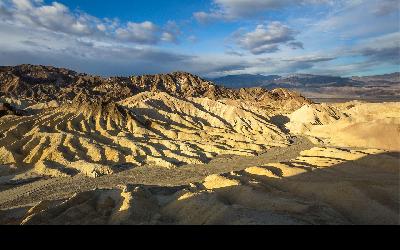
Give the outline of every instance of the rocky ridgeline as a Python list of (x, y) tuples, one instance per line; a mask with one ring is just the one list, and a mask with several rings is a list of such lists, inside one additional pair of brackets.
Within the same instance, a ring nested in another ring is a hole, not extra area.
[(11, 115), (22, 116), (26, 114), (27, 112), (23, 110), (21, 110), (8, 103), (0, 103), (0, 117), (7, 115)]
[(274, 102), (291, 101), (296, 108), (306, 103), (311, 103), (309, 100), (294, 92), (284, 89), (279, 89), (271, 91), (261, 88), (235, 89), (231, 89), (219, 86), (211, 82), (189, 73), (181, 72), (176, 72), (168, 74), (147, 75), (127, 77), (111, 77), (107, 78), (78, 73), (67, 69), (53, 67), (49, 66), (27, 65), (13, 66), (15, 67), (8, 66), (4, 67), (0, 67), (0, 94), (4, 96), (11, 96), (19, 98), (29, 98), (39, 102), (45, 102), (53, 100), (57, 100), (61, 103), (71, 101), (80, 93), (82, 93), (93, 98), (99, 98), (106, 102), (113, 101), (119, 101), (144, 91), (157, 92), (165, 92), (171, 95), (184, 98), (191, 97), (206, 97), (213, 100), (226, 99), (242, 100), (256, 102), (262, 105)]

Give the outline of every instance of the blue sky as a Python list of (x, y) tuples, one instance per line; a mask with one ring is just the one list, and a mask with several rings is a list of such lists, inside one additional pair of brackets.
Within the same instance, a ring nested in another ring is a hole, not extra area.
[(100, 75), (124, 75), (187, 71), (207, 77), (246, 73), (263, 74), (278, 74), (307, 73), (344, 76), (380, 74), (399, 71), (400, 24), (399, 19), (400, 1), (396, 0), (168, 0), (149, 0), (145, 1), (119, 0), (110, 1), (102, 0), (0, 0), (0, 65), (9, 65), (25, 63), (52, 65)]
[[(94, 0), (59, 0), (58, 2), (70, 7), (69, 8), (73, 10), (78, 9), (97, 17), (104, 18), (118, 18), (123, 21), (128, 21), (141, 22), (145, 20), (149, 20), (160, 25), (169, 21), (170, 20), (186, 20), (191, 18), (193, 13), (200, 9), (206, 8), (210, 6), (210, 2), (201, 0), (152, 0), (143, 1), (121, 0), (114, 1), (100, 0), (92, 1)], [(54, 1), (45, 0), (45, 4), (50, 4)]]

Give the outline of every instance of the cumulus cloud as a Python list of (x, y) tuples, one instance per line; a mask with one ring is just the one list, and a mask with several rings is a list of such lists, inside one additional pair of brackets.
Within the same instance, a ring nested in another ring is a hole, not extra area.
[(234, 34), (236, 38), (236, 43), (243, 49), (250, 51), (252, 54), (257, 55), (266, 53), (270, 53), (278, 51), (281, 44), (285, 44), (291, 42), (289, 45), (292, 47), (302, 48), (303, 46), (301, 42), (294, 42), (295, 38), (296, 32), (285, 25), (279, 22), (275, 21), (270, 23), (267, 25), (261, 24), (256, 26), (255, 30), (247, 33), (241, 34), (244, 31), (239, 31)]
[(158, 27), (154, 24), (152, 22), (146, 21), (145, 22), (139, 23), (128, 22), (126, 26), (126, 27), (121, 28), (123, 27), (117, 29), (116, 32), (116, 36), (122, 40), (130, 41), (130, 42), (142, 44), (153, 44), (158, 43), (159, 39), (157, 35), (158, 31)]
[[(67, 67), (77, 71), (101, 75), (124, 75), (165, 72), (179, 69), (184, 65), (189, 65), (194, 60), (192, 56), (173, 52), (169, 52), (155, 47), (147, 47), (126, 46), (122, 44), (95, 43), (82, 39), (76, 39), (64, 34), (54, 34), (50, 41), (46, 37), (46, 33), (43, 31), (31, 36), (26, 30), (22, 29), (14, 32), (9, 41), (5, 40), (0, 40), (0, 65), (20, 64), (28, 62), (34, 64), (52, 65), (62, 67)], [(4, 35), (0, 25), (0, 36)], [(29, 34), (28, 38), (25, 34)]]
[(208, 55), (191, 55), (170, 51), (153, 46), (130, 46), (124, 43), (104, 42), (95, 41), (84, 37), (77, 38), (68, 34), (60, 33), (50, 33), (46, 30), (39, 30), (31, 31), (29, 27), (11, 27), (6, 24), (0, 22), (0, 37), (7, 37), (7, 39), (0, 39), (0, 65), (13, 65), (26, 63), (48, 65), (70, 68), (76, 71), (106, 76), (117, 75), (148, 74), (152, 74), (175, 71), (186, 71), (205, 76), (212, 74), (220, 74), (228, 71), (249, 68), (249, 62), (242, 60), (238, 60), (222, 56)]
[(214, 20), (218, 19), (229, 20), (233, 20), (243, 18), (251, 18), (268, 11), (293, 6), (305, 4), (313, 4), (328, 3), (332, 1), (326, 0), (250, 0), (213, 0), (214, 8), (206, 12), (202, 11), (193, 13), (195, 18), (200, 22), (205, 23)]
[[(211, 41), (215, 44), (221, 42), (221, 53), (213, 53), (207, 54), (202, 37), (187, 36), (183, 39), (186, 43), (182, 51), (188, 51), (191, 45), (192, 52), (179, 53), (179, 49), (169, 47), (162, 49), (164, 43), (181, 43), (182, 33), (177, 23), (171, 21), (161, 26), (150, 21), (132, 22), (122, 22), (117, 19), (98, 18), (80, 11), (74, 11), (57, 2), (37, 0), (0, 0), (0, 37), (7, 37), (0, 40), (0, 64), (17, 64), (26, 63), (43, 64), (71, 68), (78, 71), (103, 75), (123, 75), (157, 73), (175, 71), (187, 71), (204, 76), (216, 76), (247, 73), (262, 74), (281, 74), (298, 72), (307, 73), (334, 73), (339, 75), (371, 70), (399, 64), (399, 54), (398, 9), (392, 0), (377, 1), (373, 0), (354, 1), (340, 0), (334, 2), (345, 2), (349, 4), (333, 7), (322, 14), (309, 19), (312, 23), (307, 25), (288, 19), (281, 21), (262, 24), (246, 29), (240, 29), (231, 36), (228, 44), (207, 36), (207, 44)], [(237, 20), (244, 17), (248, 19), (271, 10), (280, 10), (293, 4), (304, 4), (304, 1), (215, 0), (213, 9), (197, 13), (197, 19)], [(353, 39), (348, 43), (339, 43), (340, 39), (347, 36)], [(307, 2), (320, 3), (330, 1), (307, 0)], [(306, 49), (302, 50), (304, 46), (301, 41), (307, 41)], [(238, 22), (236, 28), (244, 23)], [(301, 34), (293, 29), (302, 30)], [(191, 43), (198, 40), (196, 46)], [(267, 54), (270, 58), (261, 58)], [(248, 26), (251, 22), (245, 22)]]
[(42, 28), (55, 31), (79, 35), (86, 35), (93, 32), (92, 27), (90, 27), (90, 17), (82, 15), (78, 16), (73, 15), (65, 5), (55, 2), (50, 5), (44, 5), (41, 1), (23, 0), (12, 0), (8, 10), (11, 15), (11, 20), (8, 21), (24, 25), (29, 25), (36, 28)]
[(180, 29), (175, 25), (172, 29), (172, 24), (168, 23), (165, 27), (160, 27), (150, 21), (146, 21), (138, 23), (133, 22), (121, 23), (117, 20), (101, 19), (82, 12), (73, 12), (66, 6), (60, 3), (56, 2), (47, 5), (41, 0), (7, 0), (0, 5), (0, 12), (2, 20), (12, 25), (28, 26), (34, 29), (44, 29), (52, 32), (80, 36), (85, 36), (98, 39), (110, 39), (118, 41), (140, 44), (155, 44), (162, 41), (167, 42), (177, 42)]
[(99, 18), (80, 11), (72, 11), (66, 6), (57, 2), (49, 4), (41, 0), (0, 0), (0, 37), (7, 37), (7, 39), (0, 39), (0, 64), (4, 65), (28, 63), (51, 65), (63, 67), (69, 67), (78, 71), (104, 75), (128, 75), (134, 73), (154, 73), (181, 69), (181, 65), (192, 65), (193, 56), (168, 51), (161, 49), (162, 43), (178, 43), (181, 33), (178, 25), (171, 21), (162, 26), (157, 25), (150, 21), (121, 23), (118, 19)]
[(224, 14), (220, 12), (213, 12), (209, 13), (202, 11), (201, 12), (197, 12), (193, 13), (193, 17), (199, 22), (205, 24), (214, 21), (218, 19), (226, 19), (224, 16)]
[(178, 39), (182, 34), (182, 33), (179, 27), (176, 22), (172, 21), (168, 21), (166, 25), (165, 26), (165, 30), (162, 35), (162, 40), (167, 42), (178, 43)]

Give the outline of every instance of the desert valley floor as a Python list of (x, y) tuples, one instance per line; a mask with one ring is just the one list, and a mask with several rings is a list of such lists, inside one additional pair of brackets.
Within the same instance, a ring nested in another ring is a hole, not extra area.
[(267, 90), (255, 88), (238, 90), (221, 87), (188, 73), (178, 72), (163, 75), (105, 78), (91, 76), (53, 67), (23, 65), (0, 68), (1, 98), (0, 117), (0, 224), (297, 224), (400, 224), (400, 208), (400, 102), (371, 103), (359, 101), (340, 103), (315, 103), (297, 93), (284, 89)]

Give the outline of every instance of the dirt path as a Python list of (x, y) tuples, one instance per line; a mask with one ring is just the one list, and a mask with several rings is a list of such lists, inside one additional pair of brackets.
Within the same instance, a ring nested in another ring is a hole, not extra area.
[(69, 197), (75, 193), (83, 192), (97, 188), (113, 188), (118, 185), (135, 184), (140, 184), (160, 186), (178, 186), (201, 181), (206, 177), (213, 174), (229, 173), (229, 172), (242, 170), (247, 168), (253, 166), (276, 162), (286, 162), (299, 156), (299, 153), (315, 146), (307, 139), (303, 137), (294, 138), (293, 144), (288, 147), (282, 148), (278, 147), (270, 149), (268, 152), (253, 157), (233, 156), (223, 156), (213, 159), (210, 163), (202, 165), (188, 165), (172, 169), (151, 166), (145, 167), (139, 167), (113, 175), (103, 176), (95, 179), (79, 175), (71, 178), (54, 178), (45, 180), (41, 180), (6, 190), (0, 193), (0, 209), (26, 205), (46, 200), (55, 200)]

